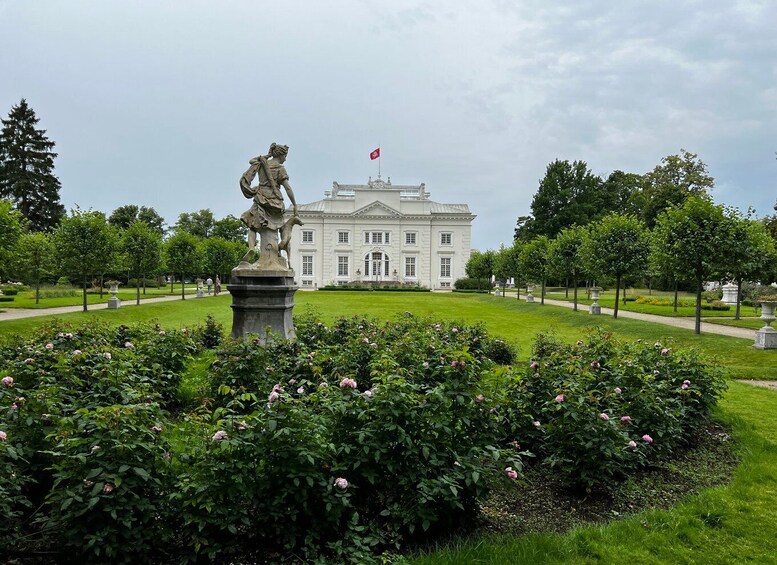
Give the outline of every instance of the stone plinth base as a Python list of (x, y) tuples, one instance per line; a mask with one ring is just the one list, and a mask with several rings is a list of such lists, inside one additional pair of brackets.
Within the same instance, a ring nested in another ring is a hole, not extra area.
[(534, 297), (532, 295), (528, 295), (526, 298), (526, 302), (529, 303), (533, 303), (534, 301)]
[(601, 306), (598, 304), (591, 304), (589, 307), (589, 314), (594, 315), (601, 315)]
[(230, 281), (227, 287), (232, 296), (233, 322), (231, 336), (235, 338), (256, 334), (263, 344), (268, 340), (268, 332), (272, 335), (288, 339), (295, 337), (292, 315), (294, 304), (293, 297), (298, 288), (293, 282), (294, 272), (290, 270), (264, 271), (240, 266), (232, 270)]
[(777, 330), (769, 326), (766, 326), (756, 332), (754, 347), (760, 349), (777, 349)]
[(121, 302), (117, 297), (112, 297), (108, 299), (107, 306), (108, 309), (116, 309), (120, 308)]

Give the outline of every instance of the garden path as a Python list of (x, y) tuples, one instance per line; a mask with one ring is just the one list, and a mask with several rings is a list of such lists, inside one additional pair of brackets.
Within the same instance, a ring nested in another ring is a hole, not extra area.
[[(79, 312), (83, 311), (83, 305), (67, 306), (35, 309), (29, 308), (11, 308), (4, 310), (0, 310), (0, 322), (7, 320), (14, 320), (32, 317), (56, 315), (74, 312)], [(177, 300), (181, 300), (180, 294), (141, 299), (141, 305), (149, 303)], [(92, 304), (88, 305), (89, 311), (96, 310), (107, 309), (108, 303), (104, 303)], [(136, 306), (135, 300), (126, 300), (121, 303), (121, 308)], [(206, 298), (213, 295), (205, 295)], [(192, 295), (189, 299), (195, 299)]]

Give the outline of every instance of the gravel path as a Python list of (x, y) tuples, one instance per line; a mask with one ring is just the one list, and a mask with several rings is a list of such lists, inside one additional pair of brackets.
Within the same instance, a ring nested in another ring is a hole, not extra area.
[(756, 386), (767, 388), (772, 390), (777, 391), (777, 381), (752, 380), (745, 380), (743, 379), (738, 381), (741, 382)]

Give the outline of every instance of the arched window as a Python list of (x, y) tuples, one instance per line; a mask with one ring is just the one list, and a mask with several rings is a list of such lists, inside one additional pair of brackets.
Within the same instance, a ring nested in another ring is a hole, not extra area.
[(389, 257), (386, 253), (379, 251), (373, 251), (364, 256), (364, 270), (365, 276), (372, 280), (380, 280), (389, 278), (390, 266), (390, 261)]

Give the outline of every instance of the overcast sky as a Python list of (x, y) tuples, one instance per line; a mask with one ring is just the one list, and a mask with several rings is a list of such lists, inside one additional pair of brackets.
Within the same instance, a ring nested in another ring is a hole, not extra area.
[(299, 203), (318, 201), (333, 182), (362, 183), (378, 172), (368, 153), (381, 145), (381, 175), (396, 184), (425, 183), (433, 201), (469, 204), (474, 213), (473, 247), (485, 250), (511, 241), (516, 217), (526, 214), (548, 163), (555, 159), (584, 160), (595, 173), (605, 175), (615, 169), (642, 174), (682, 148), (699, 154), (716, 180), (714, 200), (744, 209), (752, 205), (760, 216), (771, 213), (777, 194), (777, 1), (566, 1), (294, 1), (158, 1), (0, 0), (0, 114), (4, 117), (23, 96), (35, 110), (59, 154), (56, 163), (63, 204), (107, 212), (129, 202), (153, 207), (172, 225), (180, 212), (210, 208), (216, 216), (238, 215), (249, 206), (237, 184), (249, 161), (275, 141), (291, 146), (287, 167)]

